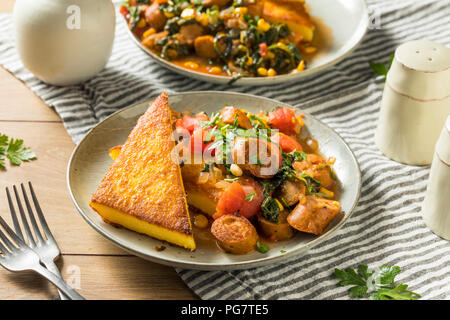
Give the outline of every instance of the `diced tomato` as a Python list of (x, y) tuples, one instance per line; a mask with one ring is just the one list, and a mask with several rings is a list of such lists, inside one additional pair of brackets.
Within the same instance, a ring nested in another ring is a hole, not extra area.
[(209, 150), (211, 151), (209, 151), (212, 156), (215, 156), (215, 148), (211, 150), (211, 149), (209, 149), (214, 143), (215, 142), (210, 142), (206, 144), (204, 144), (204, 150)]
[(199, 120), (197, 118), (189, 116), (183, 116), (182, 118), (177, 120), (176, 124), (176, 128), (178, 128), (180, 127), (185, 129), (189, 131), (190, 134), (193, 134), (194, 130), (201, 127), (200, 124)]
[(168, 2), (168, 0), (157, 0), (155, 1), (159, 4), (163, 4)]
[(127, 17), (129, 13), (129, 12), (126, 6), (121, 6), (119, 10), (120, 14), (122, 14), (126, 19)]
[(279, 133), (272, 137), (272, 141), (277, 141), (283, 152), (287, 152), (288, 153), (294, 151), (294, 150), (301, 151), (303, 150), (301, 144), (294, 138), (280, 132), (281, 133)]
[(201, 121), (209, 121), (209, 119), (207, 115), (203, 113), (198, 113), (195, 117), (189, 116), (186, 115), (176, 121), (176, 128), (180, 127), (185, 129), (189, 131), (191, 135), (196, 129), (201, 128), (200, 120)]
[(243, 188), (246, 195), (246, 198), (242, 207), (238, 213), (247, 218), (249, 218), (254, 215), (255, 215), (260, 211), (261, 205), (264, 200), (263, 189), (261, 185), (254, 180), (250, 178), (243, 178), (238, 181), (243, 182)]
[(300, 123), (296, 117), (294, 110), (285, 107), (281, 107), (273, 111), (269, 112), (269, 123), (271, 126), (288, 135), (295, 135), (300, 133), (301, 127)]
[(138, 1), (136, 0), (129, 0), (129, 4), (132, 6), (137, 6), (138, 5)]
[(221, 216), (227, 214), (231, 214), (239, 212), (242, 207), (243, 207), (246, 195), (244, 190), (243, 185), (236, 181), (234, 181), (223, 193), (220, 198), (216, 208), (216, 212), (213, 218), (216, 219)]
[[(202, 153), (209, 147), (214, 143), (215, 137), (211, 135), (209, 138), (209, 134), (210, 130), (199, 128), (196, 128), (191, 136), (191, 152), (196, 153)], [(211, 151), (211, 155), (215, 156), (215, 150)]]
[(216, 209), (217, 211), (213, 218), (216, 219), (221, 216), (227, 214), (232, 214), (237, 213), (247, 218), (257, 214), (260, 211), (261, 205), (264, 199), (262, 186), (254, 180), (250, 178), (242, 178), (237, 181), (233, 182), (223, 193), (219, 201)]
[(265, 42), (260, 44), (259, 45), (259, 49), (260, 47), (259, 54), (262, 56), (260, 57), (264, 57), (267, 53), (268, 51), (268, 47), (266, 43)]

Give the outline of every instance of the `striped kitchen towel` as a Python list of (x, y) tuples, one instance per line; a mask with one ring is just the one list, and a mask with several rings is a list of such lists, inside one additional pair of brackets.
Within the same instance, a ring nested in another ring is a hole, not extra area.
[(418, 39), (428, 39), (450, 46), (450, 0), (367, 0), (371, 14), (380, 24), (379, 28), (370, 30), (359, 48), (343, 61), (324, 72), (292, 83), (257, 87), (232, 87), (201, 82), (178, 75), (157, 65), (129, 39), (125, 26), (118, 17), (115, 43), (112, 56), (106, 68), (94, 78), (78, 86), (59, 88), (42, 83), (24, 68), (14, 48), (11, 14), (0, 14), (0, 63), (28, 86), (60, 115), (69, 133), (76, 143), (94, 125), (116, 110), (158, 94), (163, 90), (174, 92), (197, 90), (229, 90), (254, 94), (280, 100), (308, 111), (335, 129), (345, 140), (356, 154), (362, 170), (363, 182), (361, 198), (353, 216), (335, 235), (303, 255), (281, 264), (247, 270), (206, 272), (189, 270), (176, 270), (192, 290), (203, 299), (340, 299), (349, 297), (346, 288), (337, 287), (332, 275), (334, 268), (356, 267), (360, 263), (375, 267), (383, 264), (398, 265), (404, 270), (397, 278), (427, 299), (450, 299), (450, 244), (430, 232), (423, 223), (420, 212), (429, 171), (428, 167), (407, 166), (391, 161), (382, 155), (374, 145), (374, 135), (381, 96), (382, 81), (375, 79), (367, 61), (388, 61), (390, 55), (401, 42)]

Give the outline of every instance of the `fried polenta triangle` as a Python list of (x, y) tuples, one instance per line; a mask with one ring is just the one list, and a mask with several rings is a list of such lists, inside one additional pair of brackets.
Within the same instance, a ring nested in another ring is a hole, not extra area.
[(171, 152), (175, 145), (172, 137), (171, 114), (167, 93), (164, 92), (154, 101), (146, 112), (139, 120), (137, 124), (130, 134), (120, 153), (101, 182), (91, 199), (90, 206), (107, 222), (162, 240), (175, 244), (190, 250), (195, 250), (196, 246), (194, 241), (180, 168), (178, 164), (172, 161)]

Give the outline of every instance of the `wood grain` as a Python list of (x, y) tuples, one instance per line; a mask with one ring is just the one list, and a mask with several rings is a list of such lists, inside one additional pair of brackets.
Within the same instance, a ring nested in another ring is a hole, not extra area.
[[(136, 257), (124, 256), (78, 256), (64, 255), (57, 263), (65, 280), (72, 286), (79, 284), (80, 288), (75, 289), (87, 299), (193, 299), (197, 298), (185, 285), (173, 269), (146, 261)], [(52, 285), (38, 275), (32, 272), (20, 273), (11, 273), (0, 270), (0, 299), (58, 299), (57, 291)]]
[[(23, 164), (19, 167), (13, 167), (8, 164), (6, 171), (0, 171), (0, 215), (10, 222), (9, 211), (4, 191), (5, 187), (19, 184), (23, 182), (32, 181), (49, 225), (60, 247), (63, 254), (58, 263), (65, 278), (70, 280), (73, 274), (69, 273), (79, 268), (81, 277), (81, 287), (78, 291), (88, 299), (197, 299), (195, 295), (179, 278), (173, 268), (152, 263), (129, 255), (99, 235), (84, 222), (72, 203), (66, 185), (66, 169), (68, 161), (75, 145), (67, 133), (57, 114), (37, 97), (31, 90), (5, 70), (0, 67), (0, 132), (16, 138), (24, 139), (25, 145), (32, 148), (39, 159)], [(47, 281), (32, 273), (11, 273), (0, 268), (0, 300), (9, 299), (58, 299), (57, 292)], [(14, 0), (0, 0), (0, 12), (11, 12), (14, 4)]]

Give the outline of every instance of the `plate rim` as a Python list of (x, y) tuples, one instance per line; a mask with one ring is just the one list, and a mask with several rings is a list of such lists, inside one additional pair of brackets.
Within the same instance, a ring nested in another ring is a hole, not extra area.
[[(359, 163), (354, 153), (342, 137), (331, 127), (309, 113), (302, 110), (301, 111), (332, 131), (343, 144), (350, 155), (357, 169), (358, 181), (358, 187), (354, 202), (351, 208), (339, 222), (324, 234), (312, 240), (300, 248), (288, 251), (280, 255), (254, 260), (232, 262), (219, 264), (215, 263), (181, 262), (176, 259), (155, 257), (129, 247), (121, 243), (120, 239), (104, 231), (101, 227), (91, 220), (78, 204), (73, 193), (71, 185), (71, 175), (73, 162), (82, 145), (98, 126), (114, 117), (118, 114), (129, 110), (154, 99), (157, 95), (153, 96), (124, 108), (118, 110), (105, 118), (88, 131), (79, 143), (75, 147), (69, 159), (67, 167), (66, 176), (67, 187), (72, 201), (78, 212), (89, 225), (102, 236), (124, 250), (134, 255), (149, 261), (165, 265), (184, 269), (205, 270), (229, 270), (246, 269), (273, 264), (279, 264), (294, 257), (297, 257), (329, 238), (342, 227), (347, 220), (351, 218), (360, 199), (362, 183), (362, 176)], [(210, 94), (227, 94), (239, 96), (246, 96), (252, 98), (260, 99), (279, 104), (296, 109), (300, 109), (286, 103), (273, 99), (254, 95), (235, 92), (223, 91), (190, 91), (186, 92), (170, 93), (168, 96)]]
[[(261, 85), (266, 85), (276, 83), (280, 83), (291, 82), (296, 80), (322, 71), (342, 61), (355, 51), (359, 46), (367, 33), (369, 26), (369, 12), (367, 4), (365, 0), (358, 0), (362, 6), (363, 12), (360, 20), (355, 32), (350, 39), (352, 44), (344, 53), (339, 56), (320, 66), (297, 73), (293, 73), (278, 75), (271, 77), (243, 77), (232, 82), (233, 85), (236, 84), (244, 86)], [(162, 66), (178, 74), (206, 82), (231, 85), (232, 77), (208, 74), (185, 68), (176, 65), (160, 57), (144, 46), (141, 43), (128, 27), (125, 18), (121, 16), (121, 23), (125, 26), (128, 35), (137, 46), (155, 61)]]

